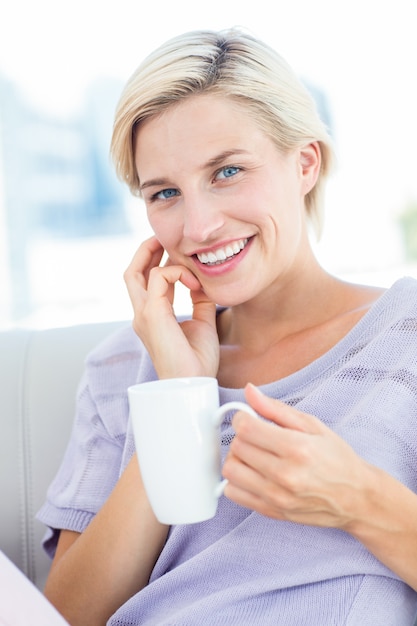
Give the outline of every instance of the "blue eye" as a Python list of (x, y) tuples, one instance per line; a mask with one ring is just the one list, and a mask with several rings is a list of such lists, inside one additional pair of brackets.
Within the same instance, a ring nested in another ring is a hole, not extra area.
[(218, 171), (215, 178), (218, 179), (223, 179), (232, 177), (237, 174), (240, 170), (242, 168), (240, 168), (236, 166), (227, 166)]
[(175, 196), (179, 194), (178, 190), (173, 188), (166, 188), (168, 189), (164, 189), (157, 193), (152, 197), (155, 199), (170, 199)]

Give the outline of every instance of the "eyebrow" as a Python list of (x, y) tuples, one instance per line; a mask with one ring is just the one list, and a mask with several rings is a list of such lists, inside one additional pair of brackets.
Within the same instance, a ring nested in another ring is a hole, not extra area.
[(163, 186), (167, 184), (169, 184), (168, 179), (158, 178), (154, 178), (156, 179), (151, 179), (140, 184), (140, 189), (141, 191), (147, 188), (157, 186)]
[[(240, 149), (233, 149), (224, 151), (212, 158), (207, 161), (201, 168), (203, 170), (209, 168), (217, 167), (223, 163), (228, 159), (232, 157), (244, 154), (249, 154), (248, 150)], [(154, 178), (143, 182), (140, 186), (140, 191), (150, 187), (159, 186), (163, 186), (170, 183), (169, 179), (163, 178)]]
[(231, 149), (233, 150), (228, 150), (221, 153), (215, 157), (209, 160), (202, 169), (204, 169), (207, 167), (215, 167), (219, 165), (231, 157), (243, 154), (249, 154), (247, 150), (241, 149)]

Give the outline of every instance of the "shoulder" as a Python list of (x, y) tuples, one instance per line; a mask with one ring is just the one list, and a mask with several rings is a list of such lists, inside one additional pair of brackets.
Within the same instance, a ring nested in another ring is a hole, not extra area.
[[(92, 392), (101, 393), (104, 388), (115, 391), (126, 392), (128, 386), (143, 381), (155, 379), (157, 376), (149, 355), (143, 343), (133, 329), (130, 323), (112, 333), (103, 340), (87, 355), (85, 368), (88, 386)], [(178, 319), (179, 323), (188, 317), (183, 316)]]
[(129, 324), (112, 333), (98, 344), (87, 356), (85, 370), (86, 382), (92, 395), (96, 397), (116, 393), (126, 393), (127, 387), (141, 379), (146, 380), (156, 377), (151, 360), (143, 344)]
[(381, 303), (388, 316), (392, 317), (392, 321), (404, 319), (412, 319), (417, 318), (417, 280), (411, 277), (403, 277), (395, 282), (385, 293), (381, 299)]
[[(125, 325), (111, 333), (95, 346), (89, 353), (86, 360), (87, 364), (92, 365), (106, 365), (114, 363), (127, 358), (133, 358), (140, 359), (147, 354), (146, 350), (142, 342), (133, 329), (132, 325), (128, 321)], [(189, 318), (189, 315), (178, 316), (179, 323)]]
[(349, 354), (357, 356), (365, 367), (375, 370), (379, 368), (388, 371), (407, 369), (415, 375), (417, 370), (417, 279), (406, 277), (398, 280), (377, 300), (371, 309), (360, 321), (350, 335), (352, 341), (349, 345)]
[(124, 355), (138, 354), (144, 350), (142, 343), (133, 330), (132, 326), (129, 323), (111, 333), (97, 344), (89, 353), (86, 360), (87, 364), (98, 365), (108, 363)]
[(401, 298), (405, 295), (409, 295), (414, 303), (414, 305), (417, 301), (417, 281), (414, 277), (408, 276), (404, 276), (393, 283), (387, 292), (391, 294), (393, 298)]
[(398, 280), (379, 297), (368, 312), (360, 321), (351, 335), (355, 339), (360, 338), (361, 342), (365, 344), (371, 341), (379, 343), (387, 349), (387, 343), (396, 344), (401, 341), (404, 350), (415, 349), (417, 338), (417, 280), (410, 277), (405, 277)]

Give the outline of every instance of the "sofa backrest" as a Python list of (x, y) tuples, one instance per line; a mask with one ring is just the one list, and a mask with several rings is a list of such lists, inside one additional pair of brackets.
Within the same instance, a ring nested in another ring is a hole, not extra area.
[(43, 330), (15, 329), (0, 332), (0, 508), (0, 548), (39, 589), (43, 588), (50, 565), (50, 561), (41, 548), (41, 540), (45, 530), (44, 526), (35, 519), (35, 515), (45, 499), (47, 488), (58, 468), (68, 440), (74, 415), (76, 389), (82, 373), (85, 356), (92, 348), (109, 334), (129, 322), (109, 322)]

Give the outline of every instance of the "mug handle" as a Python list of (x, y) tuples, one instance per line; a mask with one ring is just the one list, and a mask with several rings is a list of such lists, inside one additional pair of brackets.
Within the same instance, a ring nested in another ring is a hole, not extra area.
[[(253, 417), (257, 418), (259, 417), (253, 409), (247, 404), (243, 402), (237, 401), (231, 401), (219, 407), (216, 411), (214, 415), (214, 425), (219, 426), (225, 413), (231, 410), (237, 410), (243, 411), (247, 413)], [(223, 495), (225, 488), (228, 483), (228, 479), (224, 479), (215, 487), (215, 497), (218, 498)]]
[(226, 403), (222, 405), (215, 411), (214, 418), (214, 423), (216, 426), (220, 425), (224, 414), (231, 410), (242, 411), (246, 412), (253, 417), (257, 418), (259, 417), (255, 411), (247, 404), (243, 402), (237, 401), (232, 401)]

